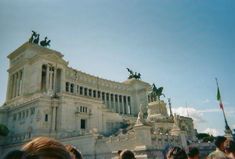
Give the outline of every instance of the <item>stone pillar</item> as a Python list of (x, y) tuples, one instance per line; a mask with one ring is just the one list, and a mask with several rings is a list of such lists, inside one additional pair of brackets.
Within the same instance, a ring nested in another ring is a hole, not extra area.
[(19, 72), (15, 73), (15, 77), (14, 90), (14, 97), (18, 96), (17, 95), (17, 89), (18, 77), (18, 73)]
[(12, 77), (12, 85), (11, 94), (11, 98), (14, 98), (14, 94), (15, 84), (15, 74), (13, 74)]
[(123, 114), (127, 114), (125, 112), (127, 111), (125, 109), (124, 96), (122, 96), (122, 106)]
[(18, 72), (18, 76), (17, 85), (17, 96), (21, 95), (20, 94), (20, 72)]
[(56, 86), (56, 82), (57, 72), (57, 68), (58, 67), (54, 68), (54, 72), (53, 77), (54, 75), (53, 88), (55, 94), (56, 92), (56, 88), (57, 90)]
[(108, 97), (109, 95), (109, 102), (108, 100), (109, 104), (109, 108), (112, 112), (113, 110), (111, 99), (111, 94), (109, 93)]
[(54, 106), (54, 100), (52, 99), (53, 104), (52, 107), (51, 120), (51, 130), (52, 132), (56, 131), (56, 125), (57, 119), (56, 118), (57, 112), (57, 108), (58, 107)]
[[(119, 100), (123, 98), (122, 97), (121, 95), (118, 96), (119, 106), (120, 114), (124, 113), (122, 111), (122, 102)], [(121, 97), (121, 98), (120, 99), (120, 97)]]
[(46, 92), (49, 88), (49, 65), (45, 65), (47, 66), (46, 73)]
[(19, 91), (19, 95), (23, 94), (22, 93), (22, 86), (23, 80), (22, 82), (23, 78), (23, 70), (21, 70), (20, 73), (20, 78)]
[[(116, 103), (116, 106), (117, 106), (117, 113), (119, 113), (120, 114), (119, 95), (117, 95), (117, 103)], [(116, 100), (116, 97), (115, 100)], [(116, 102), (116, 101), (115, 101)]]

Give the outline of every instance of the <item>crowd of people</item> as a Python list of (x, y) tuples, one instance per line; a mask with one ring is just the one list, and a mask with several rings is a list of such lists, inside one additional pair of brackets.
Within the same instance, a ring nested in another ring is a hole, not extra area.
[[(20, 150), (14, 150), (8, 153), (3, 159), (83, 159), (81, 152), (75, 147), (71, 145), (64, 145), (58, 141), (55, 140), (47, 137), (38, 137), (22, 146), (24, 147)], [(216, 150), (210, 153), (207, 157), (207, 159), (235, 159), (235, 142), (226, 138), (222, 136), (218, 136), (215, 141)], [(190, 147), (187, 154), (185, 150), (179, 147), (170, 147), (165, 157), (167, 159), (199, 159), (200, 157), (200, 153), (198, 148), (194, 147)], [(118, 151), (118, 158), (121, 159), (136, 159), (135, 155), (132, 151), (125, 149), (126, 150), (122, 150)]]

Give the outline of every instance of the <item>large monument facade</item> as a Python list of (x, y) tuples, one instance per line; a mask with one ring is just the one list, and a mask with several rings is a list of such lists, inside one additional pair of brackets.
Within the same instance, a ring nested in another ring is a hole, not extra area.
[[(63, 59), (63, 55), (59, 52), (31, 43), (27, 42), (8, 56), (10, 63), (8, 71), (8, 84), (5, 104), (0, 109), (0, 123), (6, 125), (10, 131), (7, 137), (1, 138), (1, 143), (0, 150), (4, 153), (12, 149), (17, 148), (34, 137), (39, 136), (50, 136), (59, 140), (64, 143), (70, 143), (79, 147), (86, 158), (109, 158), (115, 155), (115, 151), (126, 148), (132, 149), (141, 156), (157, 156), (162, 155), (163, 148), (169, 144), (187, 146), (187, 142), (195, 140), (193, 122), (191, 118), (168, 114), (165, 101), (159, 99), (163, 89), (157, 89), (146, 82), (140, 80), (140, 74), (134, 73), (129, 69), (130, 74), (129, 79), (123, 82), (116, 82), (93, 76), (70, 67), (69, 68), (68, 62)], [(157, 150), (156, 153), (147, 154), (151, 150)]]

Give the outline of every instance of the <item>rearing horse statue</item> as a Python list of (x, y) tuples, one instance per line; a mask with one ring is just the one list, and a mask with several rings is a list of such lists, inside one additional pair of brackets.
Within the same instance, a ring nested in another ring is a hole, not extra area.
[(152, 92), (150, 93), (150, 97), (154, 99), (158, 98), (156, 99), (160, 100), (161, 95), (162, 96), (166, 97), (165, 96), (162, 92), (163, 92), (163, 87), (159, 87), (158, 89), (155, 85), (154, 83), (152, 86)]

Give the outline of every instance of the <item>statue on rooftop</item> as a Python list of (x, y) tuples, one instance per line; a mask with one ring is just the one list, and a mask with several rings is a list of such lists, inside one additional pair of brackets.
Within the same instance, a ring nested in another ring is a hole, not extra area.
[(50, 46), (50, 41), (52, 40), (47, 40), (47, 37), (45, 37), (44, 40), (43, 39), (40, 43), (41, 46), (45, 47)]
[(131, 70), (128, 68), (127, 69), (129, 73), (130, 73), (128, 79), (133, 79), (131, 78), (137, 79), (141, 79), (141, 74), (136, 72), (135, 73)]
[(35, 38), (36, 40), (37, 34), (36, 32), (32, 30), (32, 34), (29, 40), (29, 43), (32, 43), (34, 40)]
[(34, 44), (38, 44), (39, 42), (39, 40), (40, 34), (36, 34), (36, 36), (33, 41)]

